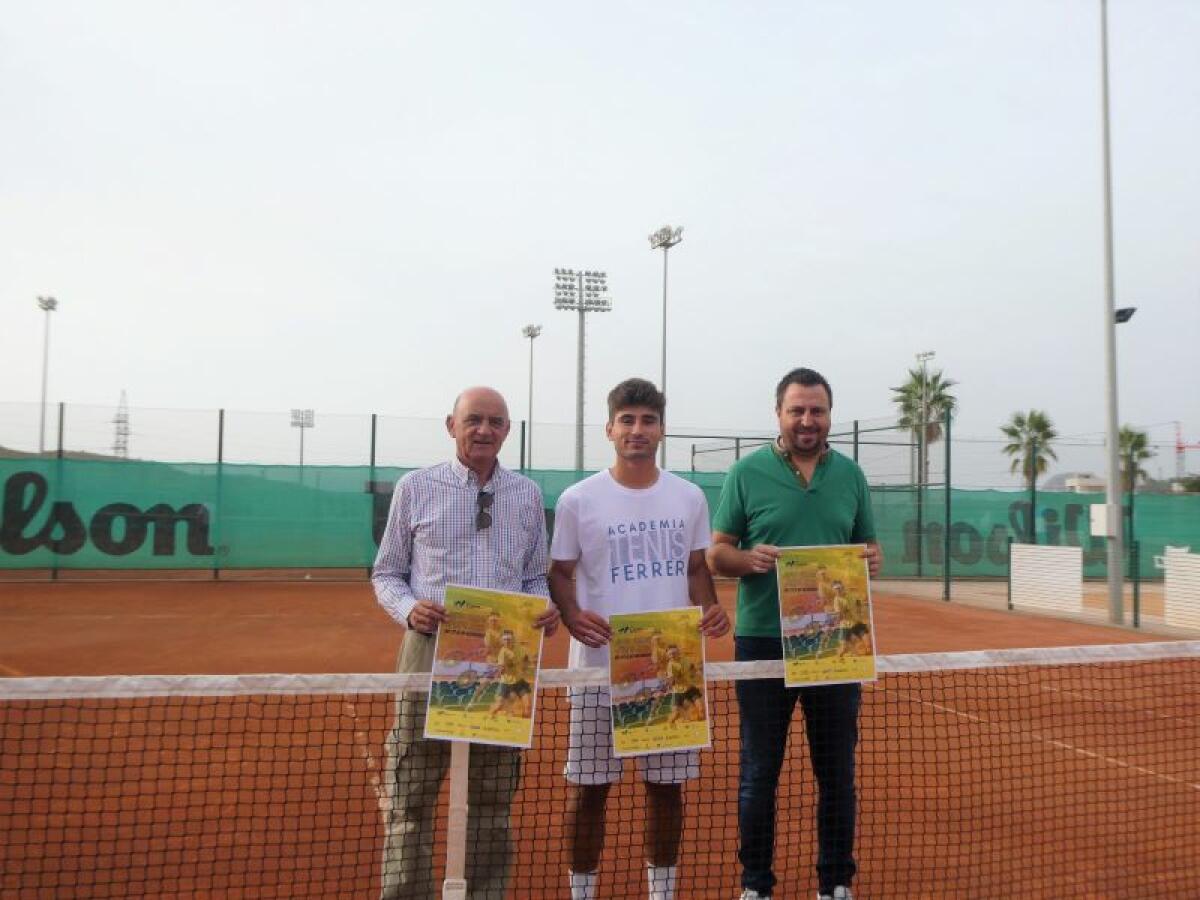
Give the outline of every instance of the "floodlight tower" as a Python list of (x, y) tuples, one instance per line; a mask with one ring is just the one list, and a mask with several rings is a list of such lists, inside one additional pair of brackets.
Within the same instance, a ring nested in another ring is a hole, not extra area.
[(38, 307), (46, 313), (45, 318), (42, 381), (39, 433), (39, 454), (44, 453), (45, 445), (45, 424), (48, 372), (48, 362), (51, 313), (57, 309), (58, 302), (53, 296), (37, 296)]
[(555, 268), (555, 309), (577, 311), (578, 317), (575, 467), (578, 472), (583, 469), (584, 430), (583, 426), (585, 369), (585, 315), (590, 312), (605, 312), (611, 310), (611, 300), (607, 295), (607, 274), (599, 271), (579, 271)]
[(916, 354), (916, 359), (920, 366), (921, 376), (921, 390), (919, 420), (918, 447), (918, 485), (923, 487), (927, 479), (927, 438), (928, 408), (927, 362), (935, 357), (936, 351), (924, 351)]
[(533, 356), (534, 340), (542, 333), (542, 326), (530, 324), (521, 329), (523, 336), (529, 340), (528, 394), (528, 407), (526, 433), (526, 464), (532, 469), (532, 442), (533, 420)]
[(1104, 277), (1105, 293), (1103, 305), (1104, 320), (1106, 433), (1107, 453), (1106, 501), (1108, 614), (1111, 623), (1123, 624), (1123, 530), (1120, 525), (1121, 517), (1117, 358), (1115, 327), (1118, 321), (1115, 303), (1109, 91), (1107, 0), (1100, 0), (1101, 52), (1102, 144), (1104, 247)]
[[(683, 228), (666, 225), (648, 236), (651, 250), (663, 250), (662, 348), (661, 359), (661, 380), (659, 389), (665, 396), (667, 389), (667, 308), (668, 286), (668, 260), (669, 250), (681, 242)], [(667, 441), (664, 433), (660, 446), (660, 467), (666, 470), (666, 457)]]
[(305, 430), (314, 427), (315, 423), (314, 412), (312, 409), (291, 409), (291, 425), (300, 429), (299, 462), (301, 468), (304, 464), (304, 438)]

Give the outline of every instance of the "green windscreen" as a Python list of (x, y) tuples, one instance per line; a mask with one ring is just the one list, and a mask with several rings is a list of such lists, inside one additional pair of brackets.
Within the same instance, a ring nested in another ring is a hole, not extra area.
[[(373, 562), (394, 484), (408, 469), (364, 466), (290, 466), (90, 460), (0, 459), (3, 494), (0, 523), (0, 568), (154, 569), (177, 568), (324, 568), (367, 567)], [(944, 488), (872, 486), (872, 500), (889, 576), (943, 577), (948, 535), (950, 568), (955, 577), (1004, 577), (1008, 539), (1028, 540), (1033, 519), (1038, 543), (1083, 547), (1086, 576), (1102, 576), (1105, 568), (1105, 542), (1089, 535), (1089, 504), (1104, 501), (1100, 494), (1037, 493), (1036, 516), (1024, 492), (952, 490), (948, 503)], [(1137, 495), (1134, 500), (1133, 531), (1140, 545), (1141, 575), (1155, 577), (1154, 559), (1166, 545), (1200, 547), (1200, 495)], [(558, 470), (532, 470), (526, 473), (541, 487), (551, 528), (555, 504), (564, 489), (590, 473)], [(704, 489), (711, 510), (716, 507), (724, 475), (716, 472), (679, 473)]]

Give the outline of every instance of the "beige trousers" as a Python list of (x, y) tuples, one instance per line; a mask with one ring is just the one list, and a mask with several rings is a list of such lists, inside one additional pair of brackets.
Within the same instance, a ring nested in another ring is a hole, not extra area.
[[(428, 695), (422, 692), (397, 695), (395, 723), (387, 741), (387, 760), (384, 774), (386, 791), (392, 802), (385, 818), (386, 828), (380, 900), (434, 900), (442, 895), (440, 886), (433, 883), (434, 818), (439, 790), (449, 764), (449, 744), (444, 741), (422, 739)], [(466, 874), (470, 900), (505, 900), (511, 854), (509, 826), (510, 808), (520, 775), (520, 756), (518, 750), (472, 743), (470, 750)], [(399, 673), (431, 672), (435, 638), (410, 630), (405, 633), (396, 668)]]

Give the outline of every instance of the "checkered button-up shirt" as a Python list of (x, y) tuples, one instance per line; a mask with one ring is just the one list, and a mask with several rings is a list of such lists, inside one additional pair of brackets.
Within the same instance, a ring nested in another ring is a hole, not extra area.
[[(548, 554), (542, 493), (534, 482), (497, 464), (489, 481), (482, 486), (473, 472), (456, 459), (407, 474), (396, 486), (373, 571), (372, 579), (378, 602), (391, 617), (403, 625), (419, 599), (443, 603), (446, 585), (456, 584), (549, 596), (547, 580)], [(495, 494), (489, 510), (493, 525), (477, 529), (478, 497), (481, 490)]]

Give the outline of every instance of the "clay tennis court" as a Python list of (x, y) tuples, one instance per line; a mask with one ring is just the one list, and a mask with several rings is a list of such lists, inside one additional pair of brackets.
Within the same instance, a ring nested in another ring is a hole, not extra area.
[[(0, 709), (5, 758), (0, 780), (0, 895), (7, 897), (373, 897), (378, 889), (382, 746), (393, 715), (389, 695), (259, 697), (5, 703)], [(1194, 662), (1124, 664), (1112, 684), (1041, 669), (889, 676), (866, 689), (859, 760), (858, 888), (865, 896), (960, 897), (969, 872), (972, 896), (1044, 896), (1053, 885), (1062, 897), (1187, 896), (1200, 840), (1200, 793), (1193, 765), (1200, 734), (1192, 686), (1200, 670)], [(7, 675), (390, 671), (401, 631), (378, 609), (366, 582), (225, 583), (151, 582), (0, 584), (0, 661)], [(1155, 639), (1132, 631), (877, 593), (874, 626), (881, 654), (1126, 642)], [(701, 780), (688, 788), (680, 897), (736, 897), (736, 720), (730, 683), (711, 687), (714, 735)], [(529, 751), (516, 807), (513, 898), (566, 898), (566, 864), (561, 833), (566, 714), (560, 692), (542, 692), (536, 745)], [(813, 895), (813, 796), (798, 716), (780, 793), (780, 897)], [(602, 865), (602, 895), (644, 897), (641, 791), (628, 775), (611, 797), (608, 847)], [(560, 634), (547, 647), (545, 666), (563, 665), (566, 642)], [(731, 643), (727, 638), (710, 645), (709, 659), (729, 659)]]
[[(170, 573), (145, 573), (145, 579), (110, 581), (0, 581), (0, 675), (229, 674), (248, 672), (392, 672), (402, 630), (380, 609), (361, 573), (343, 580), (266, 580), (271, 573), (243, 573), (240, 580), (174, 579)], [(917, 582), (903, 593), (874, 593), (877, 652), (884, 654), (1132, 642), (1162, 639), (1153, 634), (950, 603), (912, 596), (919, 589), (937, 593), (941, 585)], [(548, 641), (543, 666), (564, 666), (568, 641), (563, 633)], [(732, 659), (732, 639), (709, 642), (709, 659)], [(736, 584), (722, 580), (717, 585), (722, 602), (732, 615)], [(1098, 598), (1088, 603), (1099, 610)], [(994, 589), (1002, 599), (1003, 586)]]

